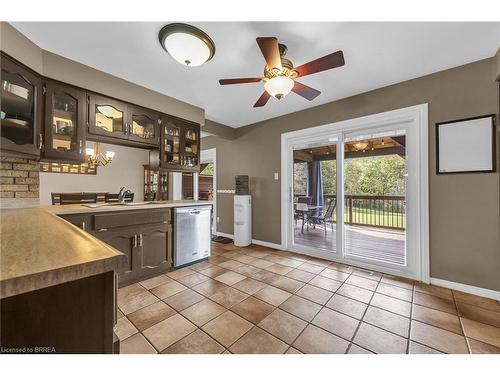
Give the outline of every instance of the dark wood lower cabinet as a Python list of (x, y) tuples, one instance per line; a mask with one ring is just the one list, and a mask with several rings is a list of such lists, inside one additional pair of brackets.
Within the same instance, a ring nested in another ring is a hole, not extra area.
[(1, 315), (0, 320), (0, 349), (2, 353), (54, 353), (59, 354), (68, 353), (81, 354), (114, 353), (120, 345), (115, 342), (113, 335), (113, 327), (115, 323), (115, 276), (113, 271), (18, 295), (6, 298), (0, 300)]
[(138, 253), (139, 257), (138, 268), (138, 277), (144, 277), (162, 272), (166, 272), (171, 266), (172, 262), (171, 260), (172, 232), (171, 224), (160, 224), (162, 225), (150, 226), (146, 226), (139, 229), (139, 246)]

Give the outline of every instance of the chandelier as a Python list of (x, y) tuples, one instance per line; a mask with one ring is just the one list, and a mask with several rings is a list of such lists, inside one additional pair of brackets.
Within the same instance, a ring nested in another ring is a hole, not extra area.
[(88, 165), (95, 168), (99, 166), (105, 166), (112, 162), (115, 153), (112, 151), (106, 151), (104, 155), (100, 152), (100, 143), (96, 141), (93, 148), (86, 148), (86, 161)]

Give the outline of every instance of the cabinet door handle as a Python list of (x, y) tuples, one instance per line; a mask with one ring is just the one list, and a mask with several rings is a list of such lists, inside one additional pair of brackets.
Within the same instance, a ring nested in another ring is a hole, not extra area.
[(143, 241), (143, 235), (141, 234), (139, 234), (139, 247), (142, 247)]
[(86, 230), (86, 222), (84, 222), (86, 221), (82, 222), (82, 228), (85, 232)]
[(137, 234), (135, 234), (133, 238), (133, 247), (137, 247)]
[(39, 137), (39, 149), (42, 150), (43, 146), (43, 136), (40, 132)]

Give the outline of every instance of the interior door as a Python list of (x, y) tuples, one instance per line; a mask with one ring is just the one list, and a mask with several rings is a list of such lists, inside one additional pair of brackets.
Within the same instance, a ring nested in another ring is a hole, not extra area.
[(157, 273), (160, 271), (169, 269), (171, 264), (171, 224), (162, 224), (160, 225), (150, 226), (144, 227), (140, 229), (138, 244), (139, 248), (139, 276), (147, 275)]

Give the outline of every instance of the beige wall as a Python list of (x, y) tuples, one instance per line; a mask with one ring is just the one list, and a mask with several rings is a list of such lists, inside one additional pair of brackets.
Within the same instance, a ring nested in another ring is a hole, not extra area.
[[(435, 172), (435, 147), (434, 124), (438, 122), (493, 113), (499, 114), (499, 88), (496, 79), (496, 58), (491, 58), (376, 90), (366, 93), (241, 128), (237, 132), (238, 137), (232, 141), (212, 137), (202, 138), (202, 149), (217, 147), (217, 189), (230, 189), (234, 187), (234, 175), (247, 174), (251, 176), (253, 203), (253, 238), (280, 244), (280, 181), (273, 181), (273, 173), (280, 171), (280, 137), (281, 133), (424, 103), (429, 103), (430, 237), (431, 277), (500, 290), (500, 173), (448, 175), (437, 176)], [(219, 222), (218, 231), (232, 233), (232, 194), (218, 194), (217, 198)]]
[(1, 21), (0, 26), (1, 34), (0, 38), (2, 50), (44, 76), (72, 84), (87, 89), (163, 112), (175, 116), (190, 120), (204, 125), (204, 109), (200, 108), (130, 82), (44, 50), (33, 43), (9, 24)]

